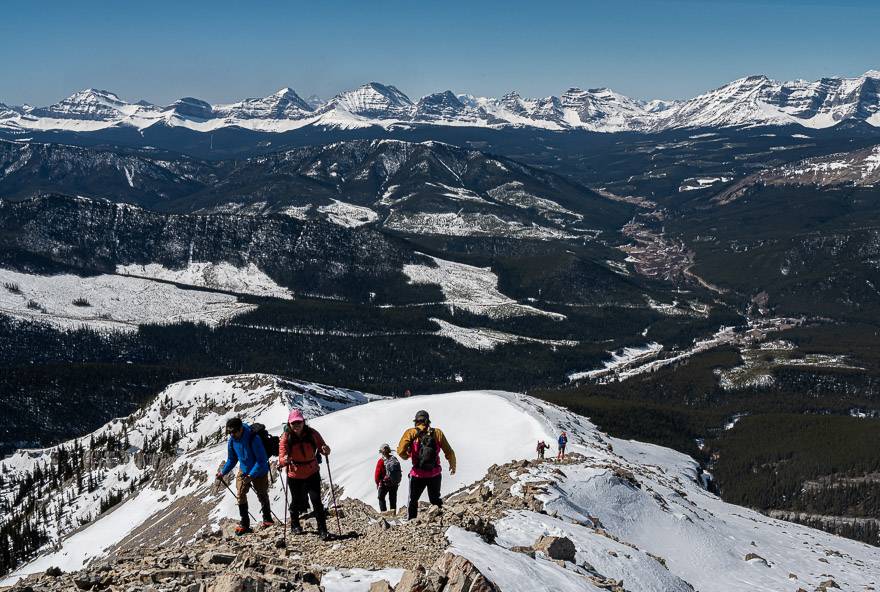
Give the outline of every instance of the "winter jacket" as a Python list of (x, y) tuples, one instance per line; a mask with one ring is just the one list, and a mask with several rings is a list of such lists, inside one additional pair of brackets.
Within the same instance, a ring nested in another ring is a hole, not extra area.
[(558, 440), (558, 444), (559, 448), (563, 448), (566, 446), (567, 442), (567, 436), (563, 435), (560, 435)]
[(319, 471), (317, 452), (326, 444), (319, 432), (307, 425), (301, 438), (297, 436), (286, 427), (280, 439), (279, 446), (279, 465), (287, 468), (288, 477), (294, 479), (307, 479)]
[[(441, 470), (439, 454), (440, 450), (442, 450), (449, 464), (450, 471), (454, 473), (456, 466), (456, 459), (455, 454), (441, 430), (437, 428), (430, 428), (433, 429), (438, 448), (436, 463), (434, 468), (428, 471), (421, 469), (412, 468), (409, 474), (411, 477), (424, 478), (428, 478), (437, 476), (441, 474)], [(418, 437), (420, 432), (428, 429), (428, 426), (419, 423), (416, 427), (406, 430), (401, 438), (397, 449), (397, 453), (400, 458), (405, 459), (418, 456)]]
[(380, 457), (375, 468), (374, 475), (374, 480), (377, 486), (385, 479), (386, 473), (385, 467), (384, 458)]
[(243, 430), (241, 436), (237, 439), (230, 435), (228, 439), (227, 454), (227, 460), (221, 471), (223, 475), (228, 474), (238, 462), (241, 473), (254, 477), (261, 477), (268, 474), (269, 469), (268, 458), (261, 439), (253, 432), (248, 424), (243, 424)]
[(540, 453), (550, 447), (545, 443), (546, 442), (540, 441), (537, 445), (536, 449), (538, 453)]

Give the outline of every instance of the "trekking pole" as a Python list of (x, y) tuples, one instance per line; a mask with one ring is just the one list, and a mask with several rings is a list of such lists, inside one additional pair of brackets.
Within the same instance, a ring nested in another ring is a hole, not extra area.
[[(218, 479), (219, 481), (223, 483), (227, 490), (237, 499), (238, 497), (228, 484), (222, 479)], [(256, 518), (252, 515), (248, 509), (248, 514), (253, 521), (256, 522)]]
[(330, 467), (329, 456), (325, 455), (326, 463), (327, 461), (328, 476), (330, 484), (331, 494), (335, 512), (338, 531), (340, 536), (342, 535), (341, 528), (341, 523), (340, 525), (338, 506), (336, 501), (335, 492), (332, 479), (332, 473)]
[(284, 474), (283, 486), (284, 490), (284, 511), (285, 515), (284, 524), (284, 541), (286, 547), (286, 535), (288, 528), (287, 521), (289, 512), (288, 499), (288, 478), (287, 471), (286, 467), (283, 468)]

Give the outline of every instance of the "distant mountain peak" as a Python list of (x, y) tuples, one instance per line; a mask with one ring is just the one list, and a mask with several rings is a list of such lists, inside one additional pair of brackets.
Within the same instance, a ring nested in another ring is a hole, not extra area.
[(399, 116), (407, 117), (413, 105), (412, 100), (393, 85), (387, 85), (377, 82), (370, 82), (352, 90), (346, 91), (339, 94), (331, 100), (328, 106), (332, 108), (339, 107), (352, 114), (364, 117), (373, 117), (381, 119)]
[(205, 119), (210, 119), (214, 115), (212, 106), (208, 103), (199, 99), (191, 97), (183, 97), (170, 105), (164, 109), (173, 113), (178, 116), (186, 118)]

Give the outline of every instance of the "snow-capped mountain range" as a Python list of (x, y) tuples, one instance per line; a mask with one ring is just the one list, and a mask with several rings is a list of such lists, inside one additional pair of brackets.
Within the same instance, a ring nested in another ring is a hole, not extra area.
[(266, 97), (245, 99), (235, 103), (214, 105), (189, 96), (164, 107), (141, 101), (132, 104), (106, 90), (86, 89), (47, 107), (0, 105), (0, 129), (18, 132), (59, 130), (81, 132), (96, 131), (119, 126), (142, 130), (157, 124), (206, 132), (232, 127), (268, 132), (283, 132), (311, 126), (347, 129), (425, 125), (498, 128), (521, 127), (562, 130), (658, 132), (671, 129), (711, 127), (800, 125), (809, 128), (827, 128), (844, 121), (860, 121), (880, 128), (880, 71), (873, 70), (854, 78), (825, 78), (812, 82), (800, 80), (779, 83), (764, 76), (747, 76), (686, 101), (636, 100), (605, 88), (589, 89), (571, 88), (557, 96), (531, 99), (512, 92), (500, 98), (478, 97), (446, 91), (431, 94), (414, 101), (394, 86), (372, 82), (323, 101), (312, 95), (306, 101), (288, 87)]

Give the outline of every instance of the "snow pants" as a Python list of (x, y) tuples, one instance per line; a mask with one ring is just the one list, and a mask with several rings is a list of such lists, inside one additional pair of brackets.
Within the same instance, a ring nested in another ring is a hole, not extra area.
[(410, 476), (409, 491), (408, 514), (409, 519), (414, 519), (418, 513), (418, 501), (425, 489), (427, 489), (430, 503), (437, 506), (442, 506), (442, 501), (440, 493), (442, 475), (438, 475), (434, 477), (422, 478)]
[(387, 483), (383, 481), (378, 485), (378, 495), (380, 511), (384, 512), (388, 509), (386, 505), (386, 494), (388, 499), (388, 504), (391, 510), (396, 510), (397, 506), (397, 491), (400, 483)]
[(295, 479), (288, 476), (287, 483), (291, 496), (290, 513), (292, 526), (299, 526), (300, 514), (307, 510), (310, 501), (319, 531), (326, 531), (326, 512), (322, 503), (321, 494), (321, 485), (320, 472), (315, 473), (304, 479)]

